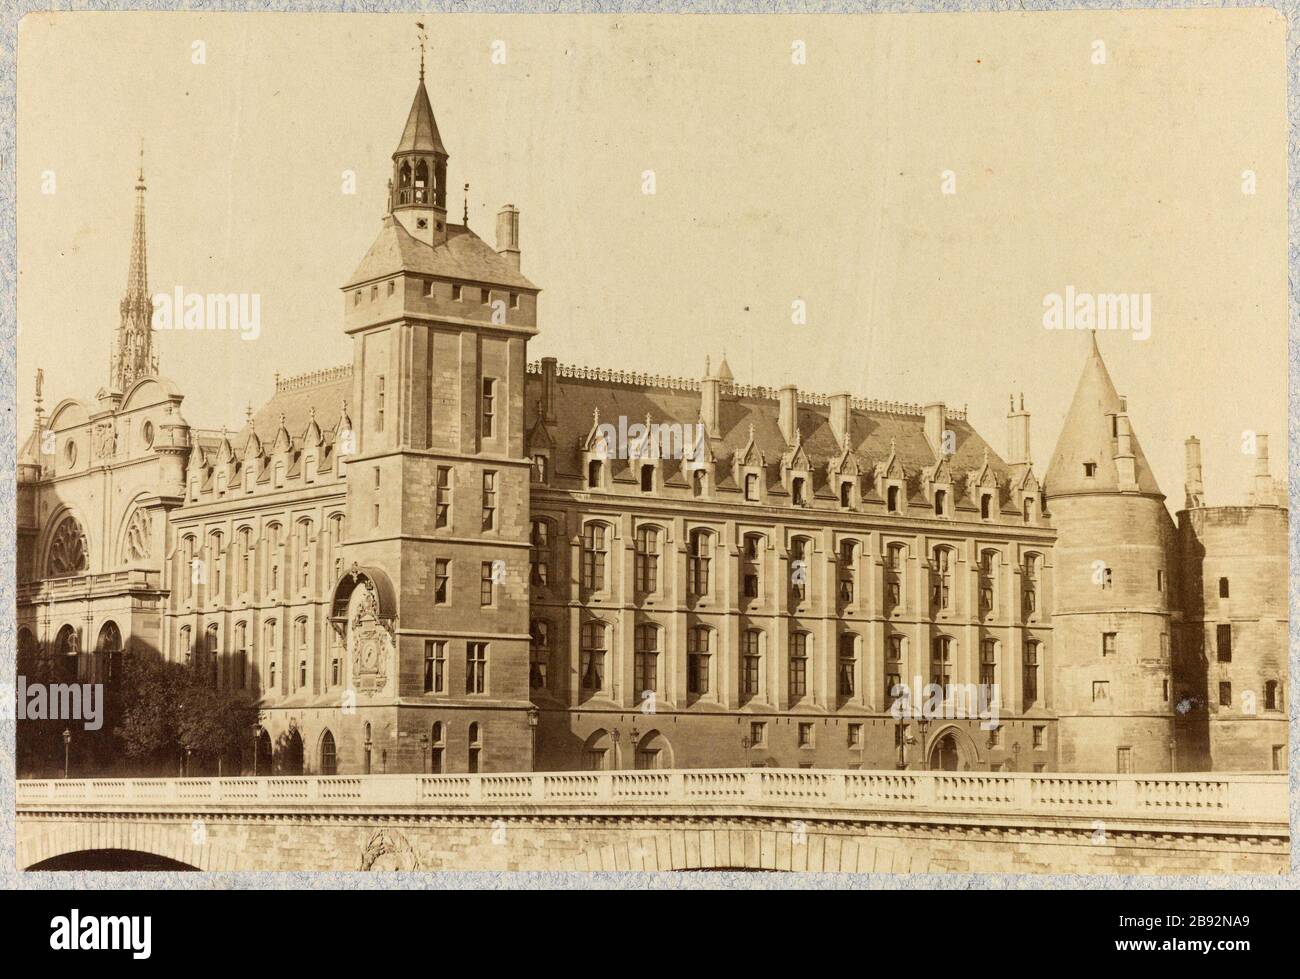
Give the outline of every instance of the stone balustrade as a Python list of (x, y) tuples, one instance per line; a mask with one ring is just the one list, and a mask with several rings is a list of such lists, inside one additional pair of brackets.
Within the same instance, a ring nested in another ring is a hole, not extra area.
[(898, 811), (1064, 817), (1174, 820), (1180, 823), (1287, 824), (1286, 774), (1131, 775), (1035, 773), (971, 773), (752, 769), (444, 775), (299, 776), (246, 778), (27, 780), (17, 782), (18, 810), (218, 807), (229, 810), (292, 807), (433, 807), (440, 809), (499, 807), (585, 808), (608, 811), (700, 806), (845, 811)]

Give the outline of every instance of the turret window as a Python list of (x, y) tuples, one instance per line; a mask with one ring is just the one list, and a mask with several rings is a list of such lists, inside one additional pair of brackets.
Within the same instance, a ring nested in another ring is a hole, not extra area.
[(1097, 464), (1091, 462), (1083, 463), (1084, 474), (1085, 478), (1094, 478), (1096, 474)]
[(1274, 680), (1270, 680), (1265, 682), (1265, 709), (1274, 711), (1280, 710), (1279, 685), (1278, 681)]
[(461, 284), (457, 283), (453, 283), (451, 289), (452, 300), (459, 302), (463, 300), (463, 288)]
[(495, 378), (484, 378), (482, 384), (482, 438), (491, 438), (494, 434), (495, 410)]
[(1232, 662), (1232, 624), (1221, 624), (1216, 626), (1216, 638), (1217, 658), (1218, 662)]
[(1218, 584), (1219, 597), (1225, 599), (1230, 597), (1229, 579), (1226, 577), (1220, 577)]

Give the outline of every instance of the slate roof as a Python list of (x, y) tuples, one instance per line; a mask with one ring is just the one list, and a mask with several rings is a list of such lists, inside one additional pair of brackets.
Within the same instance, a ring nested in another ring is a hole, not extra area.
[(447, 241), (430, 246), (410, 235), (398, 219), (390, 214), (385, 217), (379, 234), (343, 289), (404, 272), (443, 278), (484, 283), (537, 291), (537, 287), (533, 284), (467, 226), (447, 224)]

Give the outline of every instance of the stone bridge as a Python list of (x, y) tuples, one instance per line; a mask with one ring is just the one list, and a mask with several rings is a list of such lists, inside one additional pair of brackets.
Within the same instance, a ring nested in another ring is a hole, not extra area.
[(213, 871), (258, 870), (646, 870), (738, 869), (844, 872), (1285, 873), (1290, 861), (1286, 774), (1110, 775), (741, 769), (457, 775), (402, 775), (20, 781), (17, 785), (17, 865), (22, 870), (102, 868), (106, 853), (121, 867), (164, 867)]

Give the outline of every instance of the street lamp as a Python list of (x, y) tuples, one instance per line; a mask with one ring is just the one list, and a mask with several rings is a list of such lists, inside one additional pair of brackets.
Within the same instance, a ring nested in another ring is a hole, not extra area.
[(921, 751), (920, 766), (923, 771), (928, 770), (927, 739), (927, 734), (930, 720), (922, 715), (916, 718), (918, 728)]
[(69, 778), (69, 749), (72, 736), (69, 729), (65, 728), (62, 733), (62, 739), (64, 744), (65, 752), (64, 779)]

